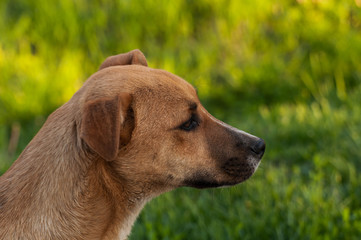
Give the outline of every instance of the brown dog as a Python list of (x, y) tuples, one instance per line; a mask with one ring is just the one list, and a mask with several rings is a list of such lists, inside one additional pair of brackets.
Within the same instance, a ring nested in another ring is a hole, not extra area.
[(137, 49), (128, 53), (110, 57), (101, 65), (100, 70), (89, 78), (82, 87), (68, 102), (51, 114), (42, 128), (11, 167), (0, 179), (0, 239), (126, 239), (137, 216), (146, 202), (159, 194), (181, 186), (188, 186), (200, 188), (232, 185), (242, 182), (251, 176), (257, 168), (265, 149), (263, 140), (229, 126), (211, 116), (202, 106), (193, 87), (182, 79), (168, 72), (147, 67), (147, 62), (143, 54)]

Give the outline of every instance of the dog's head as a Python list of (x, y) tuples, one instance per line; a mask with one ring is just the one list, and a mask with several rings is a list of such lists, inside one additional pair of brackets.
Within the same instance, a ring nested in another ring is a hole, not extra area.
[(83, 85), (82, 109), (81, 138), (99, 157), (111, 167), (119, 178), (131, 182), (145, 182), (150, 186), (157, 186), (161, 191), (183, 186), (188, 186), (200, 188), (233, 185), (248, 179), (256, 170), (265, 151), (265, 144), (263, 140), (232, 127), (218, 120), (209, 114), (199, 101), (196, 91), (191, 85), (179, 77), (165, 71), (147, 67), (147, 62), (143, 54), (138, 50), (108, 58), (101, 66), (100, 71), (95, 74)]

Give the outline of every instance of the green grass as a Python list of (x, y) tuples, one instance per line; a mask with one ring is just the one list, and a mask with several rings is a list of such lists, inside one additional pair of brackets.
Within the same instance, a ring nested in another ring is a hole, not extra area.
[[(315, 103), (309, 106), (303, 104), (260, 109), (258, 116), (245, 116), (240, 120), (232, 116), (230, 121), (240, 128), (248, 130), (264, 138), (267, 144), (266, 154), (256, 174), (248, 181), (238, 186), (227, 189), (203, 190), (180, 189), (162, 196), (154, 200), (145, 208), (137, 222), (131, 239), (326, 239), (358, 239), (361, 233), (361, 204), (359, 200), (361, 196), (360, 181), (360, 137), (361, 123), (360, 106), (351, 104), (349, 107), (333, 108), (324, 102), (325, 107)], [(355, 97), (359, 99), (360, 92), (356, 92)]]
[[(199, 190), (184, 188), (167, 193), (151, 201), (140, 214), (130, 239), (358, 239), (361, 234), (361, 151), (361, 1), (347, 0), (310, 1), (276, 0), (219, 1), (215, 0), (184, 1), (120, 0), (83, 1), (63, 0), (59, 2), (19, 0), (0, 0), (0, 110), (0, 174), (4, 173), (40, 128), (49, 113), (65, 102), (98, 67), (105, 57), (138, 48), (144, 52), (151, 67), (165, 69), (186, 79), (197, 87), (202, 102), (212, 114), (228, 123), (265, 139), (267, 146), (266, 153), (258, 170), (252, 178), (238, 186), (225, 189)], [(20, 133), (14, 149), (9, 148), (9, 142), (18, 125)]]
[(132, 239), (358, 239), (360, 233), (361, 211), (351, 211), (350, 206), (351, 197), (347, 197), (347, 193), (341, 190), (339, 179), (335, 178), (326, 181), (314, 171), (309, 171), (309, 179), (305, 179), (299, 168), (290, 169), (283, 167), (277, 167), (263, 166), (251, 180), (239, 186), (228, 189), (221, 189), (200, 191), (187, 189), (182, 189), (169, 193), (154, 200), (144, 209), (133, 231)]

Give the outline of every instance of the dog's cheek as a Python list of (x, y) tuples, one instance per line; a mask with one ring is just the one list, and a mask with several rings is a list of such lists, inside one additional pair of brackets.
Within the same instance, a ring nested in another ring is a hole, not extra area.
[(198, 129), (200, 130), (190, 133), (180, 134), (175, 137), (175, 145), (174, 149), (176, 149), (175, 155), (177, 154), (183, 163), (185, 167), (182, 172), (189, 172), (194, 170), (214, 168), (215, 167), (214, 163), (216, 162), (211, 159), (208, 148), (206, 139), (202, 129)]
[(182, 137), (180, 133), (174, 133), (173, 135), (173, 139), (172, 139), (174, 142), (174, 144), (177, 148), (183, 146), (185, 142), (185, 138), (183, 136)]
[(167, 172), (168, 176), (167, 180), (170, 182), (176, 183), (182, 179), (184, 173), (189, 166), (191, 166), (189, 163), (191, 159), (195, 154), (195, 153), (188, 145), (186, 136), (180, 132), (173, 132), (168, 138), (164, 138), (159, 141), (156, 145), (160, 147), (159, 151), (154, 159), (153, 157), (152, 163), (162, 168), (164, 172)]

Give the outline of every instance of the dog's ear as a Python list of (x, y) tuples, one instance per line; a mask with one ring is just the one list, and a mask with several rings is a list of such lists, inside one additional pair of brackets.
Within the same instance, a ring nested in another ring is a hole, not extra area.
[(120, 54), (113, 56), (108, 57), (101, 65), (99, 69), (100, 70), (111, 66), (124, 65), (130, 65), (135, 64), (139, 65), (148, 66), (147, 61), (144, 55), (140, 50), (136, 49), (126, 53)]
[(132, 99), (131, 95), (127, 93), (122, 93), (115, 97), (96, 100), (86, 103), (82, 115), (82, 120), (80, 132), (80, 137), (86, 142), (89, 147), (106, 160), (110, 161), (115, 159), (118, 153), (119, 148), (123, 145), (125, 145), (129, 142), (134, 125), (133, 116), (128, 115), (132, 115), (130, 106)]

